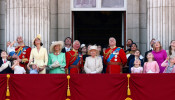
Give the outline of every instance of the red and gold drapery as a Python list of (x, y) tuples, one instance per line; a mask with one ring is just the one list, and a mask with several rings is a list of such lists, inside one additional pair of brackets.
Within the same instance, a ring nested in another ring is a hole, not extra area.
[[(77, 74), (73, 75), (70, 75), (70, 91), (71, 95), (68, 99), (75, 100), (125, 100), (127, 97), (127, 91), (128, 81), (127, 74), (98, 74), (94, 75), (84, 74)], [(12, 74), (10, 75), (9, 84), (10, 96), (10, 100), (66, 100), (67, 96), (68, 83), (67, 76), (68, 75), (60, 75), (56, 74), (54, 75), (50, 74), (42, 75), (16, 75)], [(131, 74), (129, 87), (131, 91), (131, 96), (128, 96), (134, 100), (174, 100), (175, 96), (175, 74)], [(7, 75), (3, 74), (5, 75), (0, 75), (0, 100), (5, 100), (6, 98), (7, 82)]]

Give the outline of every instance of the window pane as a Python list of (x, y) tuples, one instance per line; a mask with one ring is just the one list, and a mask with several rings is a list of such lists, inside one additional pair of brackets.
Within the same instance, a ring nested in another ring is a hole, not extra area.
[(124, 0), (102, 0), (102, 8), (124, 8)]
[(95, 8), (96, 6), (96, 0), (74, 0), (74, 8)]

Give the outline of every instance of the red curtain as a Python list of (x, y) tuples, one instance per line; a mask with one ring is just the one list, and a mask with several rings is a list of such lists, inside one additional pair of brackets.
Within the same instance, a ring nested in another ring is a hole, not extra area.
[[(128, 83), (126, 74), (98, 74), (94, 75), (84, 74), (72, 74), (70, 80), (70, 89), (71, 95), (70, 99), (73, 100), (124, 100), (127, 96), (127, 83)], [(66, 99), (67, 87), (67, 79), (66, 75), (57, 75), (48, 74), (44, 75), (11, 75), (9, 82), (10, 88), (10, 99), (13, 100), (64, 100)], [(130, 83), (131, 96), (130, 97), (134, 100), (174, 100), (175, 96), (175, 74), (131, 74)], [(1, 100), (5, 100), (6, 96), (6, 92), (7, 80), (6, 75), (0, 75), (0, 96)]]

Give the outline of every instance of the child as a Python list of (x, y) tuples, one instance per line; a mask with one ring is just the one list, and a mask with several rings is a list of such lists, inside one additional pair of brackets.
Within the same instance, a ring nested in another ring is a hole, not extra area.
[(14, 70), (14, 74), (26, 74), (26, 72), (24, 68), (19, 65), (19, 61), (17, 60), (15, 60), (13, 61), (14, 65), (12, 66), (12, 70)]
[(134, 65), (134, 63), (135, 59), (139, 59), (141, 62), (141, 66), (145, 65), (144, 64), (143, 58), (142, 60), (140, 57), (140, 51), (138, 50), (137, 49), (134, 53), (134, 57), (133, 55), (132, 59), (130, 59), (129, 66), (129, 73), (131, 73), (131, 69)]
[[(170, 59), (168, 56), (167, 58), (161, 65), (161, 66), (166, 67), (163, 73), (175, 73), (175, 56), (171, 55), (173, 56), (170, 56)], [(168, 61), (169, 59), (169, 63)]]
[[(30, 60), (27, 66), (28, 69), (30, 74), (38, 74), (39, 68), (36, 64), (32, 64), (30, 63), (32, 62), (34, 62)], [(31, 64), (32, 66), (32, 68), (29, 66)]]
[(7, 43), (7, 54), (8, 52), (9, 56), (13, 56), (15, 54), (16, 55), (15, 51), (15, 47), (12, 46), (14, 45), (16, 41), (12, 42), (12, 44), (9, 40)]
[(158, 63), (155, 61), (154, 62), (154, 57), (152, 53), (153, 52), (149, 52), (147, 55), (148, 62), (145, 62), (144, 65), (144, 69), (143, 73), (159, 73), (160, 71)]
[(134, 62), (134, 67), (131, 68), (131, 73), (143, 73), (143, 67), (141, 67), (141, 61), (138, 59), (137, 58)]

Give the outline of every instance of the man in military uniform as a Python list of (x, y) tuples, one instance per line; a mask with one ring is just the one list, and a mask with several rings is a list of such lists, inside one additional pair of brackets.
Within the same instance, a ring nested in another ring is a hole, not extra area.
[(66, 52), (66, 67), (65, 68), (66, 74), (73, 74), (80, 73), (82, 68), (83, 68), (83, 58), (82, 54), (79, 53), (78, 50), (80, 47), (80, 42), (77, 40), (75, 40), (73, 44), (73, 50), (69, 51), (70, 52)]
[(115, 38), (111, 37), (109, 40), (109, 46), (111, 47), (105, 50), (103, 59), (104, 63), (107, 67), (106, 69), (106, 73), (111, 73), (109, 74), (118, 73), (122, 73), (122, 69), (123, 67), (127, 62), (126, 54), (125, 53), (123, 49), (118, 47), (116, 47), (116, 42)]
[(29, 61), (30, 56), (31, 48), (27, 46), (25, 46), (23, 40), (21, 36), (19, 36), (18, 38), (17, 36), (17, 41), (18, 45), (15, 49), (15, 50), (17, 57), (16, 57), (19, 62), (20, 62), (20, 66), (25, 68), (26, 70), (26, 67)]

